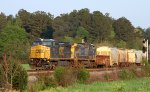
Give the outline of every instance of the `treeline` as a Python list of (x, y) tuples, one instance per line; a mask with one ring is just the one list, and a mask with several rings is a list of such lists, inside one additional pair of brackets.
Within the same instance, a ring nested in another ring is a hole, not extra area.
[(16, 58), (20, 58), (24, 60), (28, 58), (28, 54), (26, 54), (30, 51), (29, 49), (33, 40), (40, 37), (41, 38), (50, 38), (57, 39), (61, 41), (80, 42), (84, 37), (89, 42), (94, 44), (98, 44), (100, 45), (102, 44), (114, 46), (122, 48), (128, 48), (141, 49), (142, 47), (142, 41), (144, 37), (150, 38), (150, 28), (144, 29), (143, 29), (139, 27), (135, 28), (132, 24), (127, 18), (123, 17), (119, 18), (120, 19), (115, 19), (110, 16), (109, 13), (104, 14), (99, 11), (95, 11), (91, 13), (89, 9), (85, 8), (86, 9), (77, 10), (73, 10), (72, 12), (55, 17), (51, 14), (43, 11), (38, 11), (31, 13), (23, 9), (19, 10), (16, 16), (8, 15), (7, 17), (4, 13), (0, 13), (0, 55), (1, 57), (3, 53), (8, 53), (12, 56)]

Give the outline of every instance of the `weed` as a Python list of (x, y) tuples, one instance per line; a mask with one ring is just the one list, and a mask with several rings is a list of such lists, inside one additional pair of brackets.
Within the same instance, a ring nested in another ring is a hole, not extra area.
[(125, 70), (125, 69), (119, 72), (119, 78), (124, 80), (127, 79), (132, 79), (137, 77), (136, 73), (134, 69), (132, 70)]
[(88, 80), (90, 75), (88, 71), (84, 68), (80, 68), (78, 71), (78, 73), (77, 77), (79, 81), (79, 82), (84, 83)]

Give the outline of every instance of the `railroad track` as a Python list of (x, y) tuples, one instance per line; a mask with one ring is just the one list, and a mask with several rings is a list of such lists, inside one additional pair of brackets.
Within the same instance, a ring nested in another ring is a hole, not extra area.
[[(54, 70), (27, 70), (28, 75), (31, 76), (47, 76), (53, 74)], [(95, 72), (100, 72), (111, 71), (109, 72), (114, 71), (119, 71), (123, 69), (127, 69), (130, 67), (118, 68), (120, 67), (115, 67), (113, 68), (95, 68), (87, 69), (90, 73)], [(140, 68), (142, 67), (138, 67), (136, 68)]]
[(54, 71), (52, 70), (27, 70), (28, 77), (29, 76), (47, 76), (53, 74)]
[[(53, 74), (54, 70), (27, 70), (28, 75), (31, 76), (47, 76)], [(110, 71), (115, 69), (109, 68), (104, 68), (96, 69), (92, 68), (94, 69), (86, 69), (90, 72), (95, 72), (106, 71)]]

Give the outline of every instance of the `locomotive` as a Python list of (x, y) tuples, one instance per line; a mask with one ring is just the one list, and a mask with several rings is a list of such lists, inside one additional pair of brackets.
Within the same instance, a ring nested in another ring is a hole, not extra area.
[(92, 67), (96, 66), (95, 61), (95, 56), (96, 50), (94, 46), (94, 45), (87, 43), (76, 43), (72, 44), (68, 42), (60, 42), (56, 40), (52, 39), (43, 39), (39, 38), (34, 41), (32, 47), (31, 46), (30, 58), (29, 65), (30, 63), (31, 67), (36, 68), (53, 69), (57, 66), (70, 66), (77, 67), (82, 64), (83, 65), (86, 67)]
[(68, 42), (60, 42), (56, 40), (52, 39), (45, 39), (37, 38), (33, 43), (32, 48), (31, 46), (30, 59), (29, 63), (33, 69), (53, 69), (58, 66), (69, 66), (76, 67), (83, 66), (89, 68), (103, 67), (120, 66), (128, 66), (132, 64), (136, 64), (140, 65), (143, 57), (142, 52), (141, 50), (136, 50), (120, 49), (113, 47), (114, 48), (105, 46), (98, 47), (96, 48), (93, 44), (85, 43), (74, 43), (72, 44)]

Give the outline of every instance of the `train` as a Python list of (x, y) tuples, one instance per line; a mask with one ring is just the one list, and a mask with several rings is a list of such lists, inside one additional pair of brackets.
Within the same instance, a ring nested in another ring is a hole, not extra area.
[(32, 68), (37, 69), (54, 69), (58, 66), (65, 66), (78, 67), (83, 66), (87, 68), (109, 67), (120, 66), (128, 66), (132, 64), (135, 64), (140, 65), (142, 61), (143, 55), (142, 51), (140, 50), (134, 50), (124, 49), (113, 47), (104, 46), (96, 47), (92, 44), (88, 43), (75, 43), (65, 42), (61, 42), (57, 40), (51, 39), (43, 39), (39, 38), (34, 41), (32, 46), (31, 47), (30, 55), (29, 59), (29, 64)]

